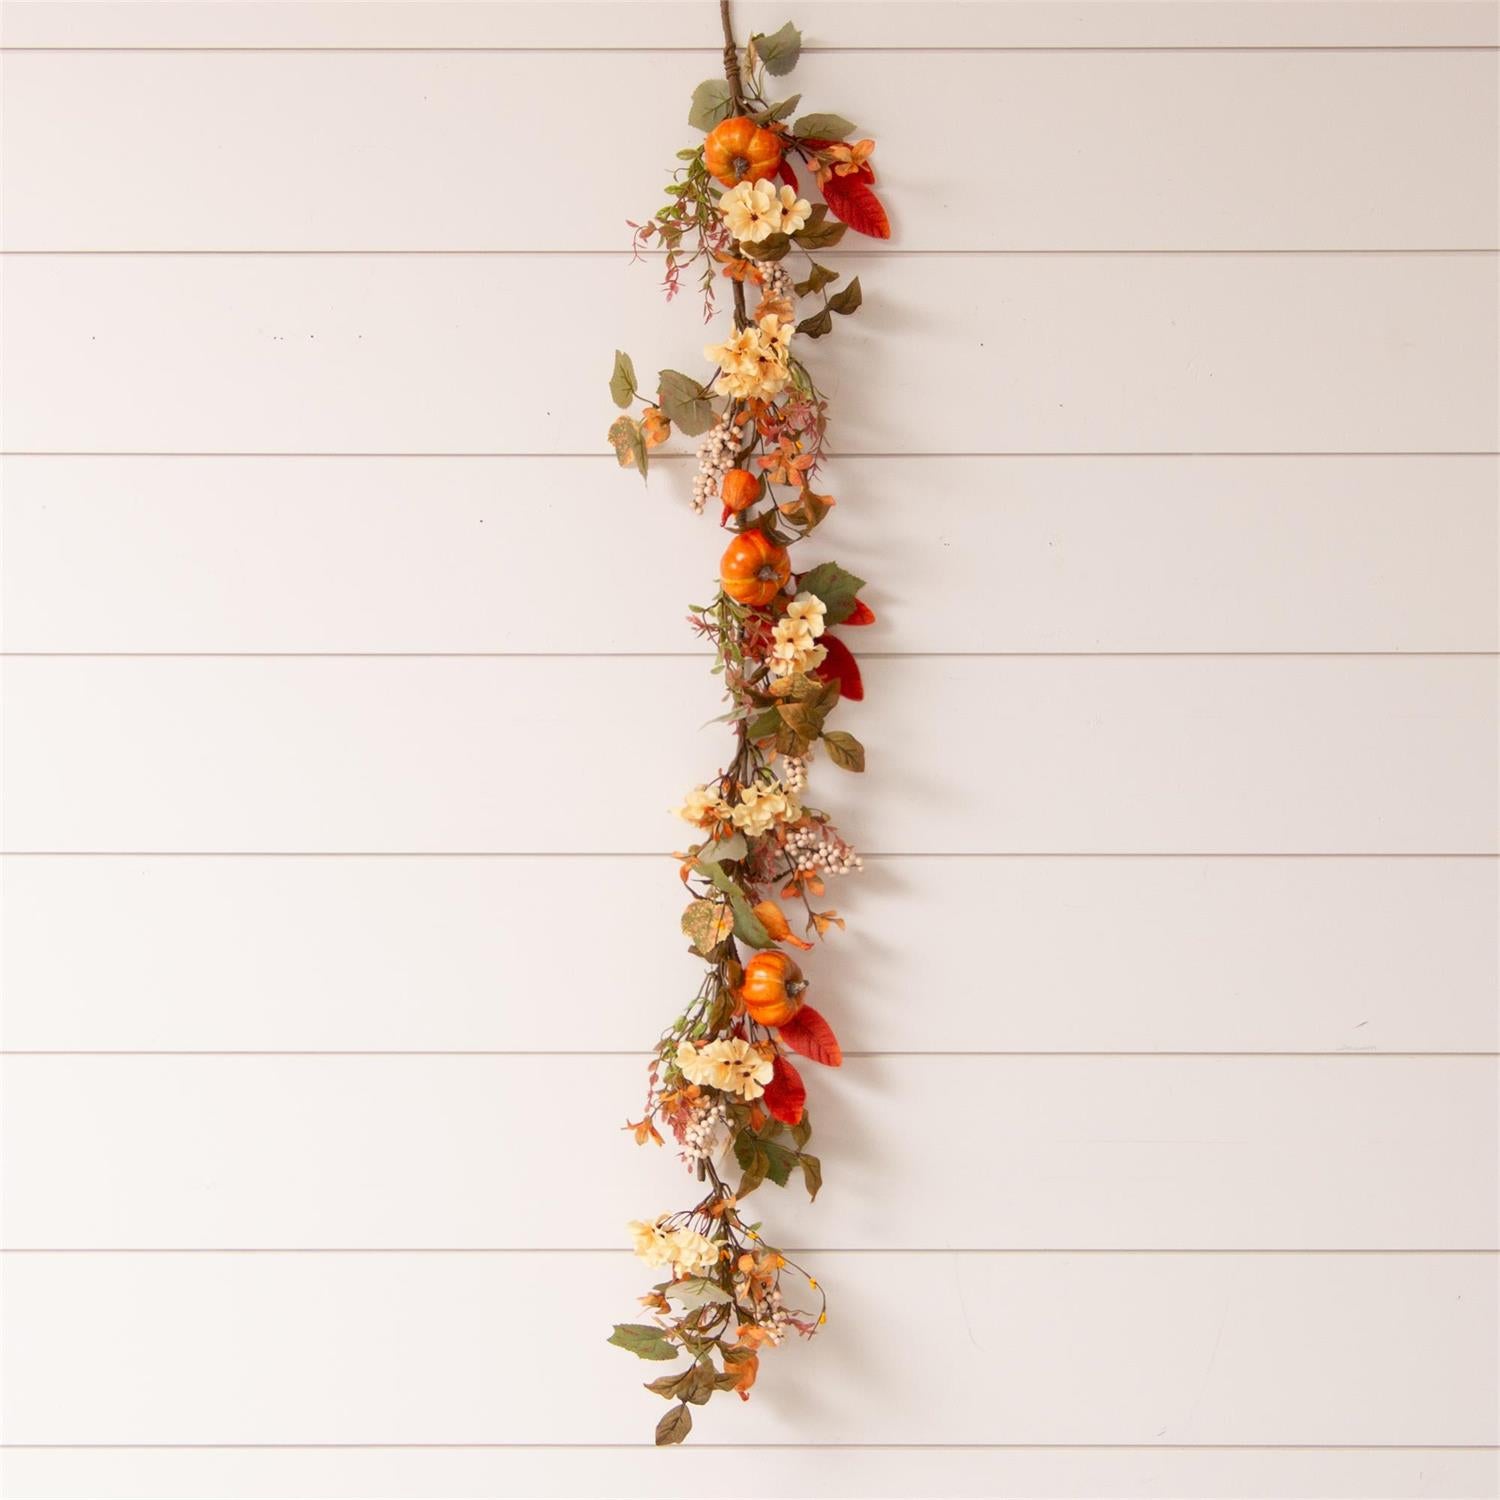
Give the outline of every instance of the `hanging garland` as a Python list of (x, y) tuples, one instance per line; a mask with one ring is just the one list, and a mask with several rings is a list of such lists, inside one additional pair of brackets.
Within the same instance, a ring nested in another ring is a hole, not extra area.
[[(819, 940), (845, 923), (834, 908), (817, 909), (827, 876), (857, 871), (862, 863), (825, 814), (803, 801), (816, 746), (844, 771), (864, 770), (864, 747), (847, 731), (825, 727), (839, 700), (864, 697), (856, 659), (833, 629), (870, 624), (875, 615), (858, 597), (864, 582), (830, 561), (799, 571), (788, 550), (818, 528), (836, 502), (816, 489), (827, 427), (827, 403), (793, 343), (825, 336), (862, 302), (858, 277), (830, 294), (842, 275), (813, 259), (851, 229), (882, 240), (891, 233), (869, 163), (874, 144), (836, 114), (796, 114), (800, 95), (772, 102), (770, 81), (792, 71), (802, 40), (792, 24), (736, 47), (726, 0), (720, 0), (725, 74), (694, 91), (689, 120), (707, 139), (679, 153), (665, 208), (634, 229), (636, 249), (661, 247), (669, 301), (694, 272), (709, 319), (721, 276), (733, 289), (733, 329), (704, 352), (716, 371), (707, 384), (676, 370), (661, 370), (653, 399), (641, 394), (632, 360), (617, 350), (610, 389), (624, 414), (608, 432), (621, 465), (647, 473), (650, 452), (676, 429), (700, 438), (693, 510), (715, 504), (732, 536), (720, 559), (719, 589), (711, 604), (691, 607), (692, 628), (713, 648), (735, 738), (727, 769), (689, 792), (679, 812), (700, 836), (678, 859), (690, 898), (680, 925), (707, 969), (696, 995), (663, 1035), (652, 1057), (645, 1115), (628, 1126), (640, 1145), (672, 1136), (705, 1195), (691, 1208), (629, 1225), (638, 1256), (669, 1274), (641, 1299), (654, 1321), (616, 1325), (610, 1341), (649, 1361), (689, 1360), (646, 1386), (673, 1404), (656, 1426), (656, 1444), (680, 1443), (692, 1428), (691, 1408), (729, 1390), (748, 1400), (762, 1351), (795, 1332), (810, 1338), (827, 1319), (820, 1284), (769, 1243), (745, 1213), (744, 1202), (765, 1180), (784, 1188), (797, 1173), (812, 1198), (822, 1185), (802, 1078), (788, 1053), (836, 1068), (843, 1058), (832, 1027), (806, 999), (807, 984), (791, 952), (813, 946), (795, 933), (781, 902), (800, 904), (807, 934)], [(794, 160), (818, 184), (823, 202), (805, 199)], [(785, 263), (794, 249), (806, 258), (806, 275), (796, 281)], [(789, 1272), (813, 1307), (794, 1307)], [(796, 298), (819, 306), (796, 322)]]

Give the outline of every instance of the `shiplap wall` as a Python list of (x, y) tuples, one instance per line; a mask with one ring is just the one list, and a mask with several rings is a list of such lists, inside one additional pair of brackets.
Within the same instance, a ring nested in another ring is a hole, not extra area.
[[(830, 1185), (812, 1207), (764, 1188), (766, 1217), (814, 1256), (835, 1300), (825, 1335), (777, 1357), (748, 1407), (704, 1412), (686, 1453), (643, 1445), (657, 1408), (604, 1335), (640, 1289), (620, 1221), (676, 1202), (681, 1173), (617, 1131), (639, 1094), (638, 1057), (693, 967), (677, 947), (670, 804), (716, 757), (712, 689), (679, 618), (712, 573), (716, 531), (685, 512), (688, 462), (663, 462), (646, 493), (600, 452), (609, 350), (689, 366), (704, 332), (621, 252), (624, 219), (650, 210), (693, 84), (718, 65), (709, 0), (11, 3), (5, 7), (5, 1487), (12, 1496), (1484, 1496), (1496, 1491), (1496, 134), (1496, 7), (1467, 0), (897, 0), (793, 6), (811, 45), (796, 86), (877, 134), (896, 240), (836, 257), (864, 281), (866, 309), (815, 354), (838, 402), (829, 550), (873, 581), (867, 703), (850, 709), (873, 769), (818, 789), (871, 856), (837, 895), (854, 932), (812, 962), (851, 1057), (814, 1099)], [(787, 18), (744, 3), (742, 32)]]

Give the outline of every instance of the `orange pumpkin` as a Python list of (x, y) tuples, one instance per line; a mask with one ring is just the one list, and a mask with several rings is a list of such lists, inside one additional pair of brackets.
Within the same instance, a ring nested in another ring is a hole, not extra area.
[(721, 498), (725, 506), (730, 512), (737, 513), (746, 509), (758, 499), (761, 491), (761, 482), (758, 476), (743, 468), (733, 468), (726, 473), (721, 483)]
[(781, 141), (774, 132), (760, 127), (746, 116), (732, 116), (719, 123), (708, 135), (704, 148), (704, 162), (709, 173), (725, 186), (733, 186), (744, 180), (754, 181), (773, 177), (780, 167), (782, 156)]
[(779, 1026), (793, 1017), (801, 1006), (801, 996), (807, 985), (797, 964), (786, 954), (778, 950), (767, 950), (755, 954), (746, 964), (740, 994), (744, 1004), (752, 1019), (766, 1027)]
[(759, 607), (769, 604), (788, 581), (791, 571), (790, 559), (787, 550), (773, 542), (757, 529), (737, 534), (722, 556), (720, 566), (721, 582), (725, 592), (738, 603)]

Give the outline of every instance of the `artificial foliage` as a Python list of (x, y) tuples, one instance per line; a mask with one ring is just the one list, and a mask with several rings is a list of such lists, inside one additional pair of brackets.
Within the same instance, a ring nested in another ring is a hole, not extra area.
[(817, 261), (850, 230), (882, 240), (891, 233), (870, 160), (875, 146), (840, 115), (802, 112), (800, 96), (775, 97), (800, 56), (801, 36), (792, 24), (736, 45), (727, 0), (720, 0), (725, 72), (694, 90), (687, 122), (704, 137), (678, 153), (664, 208), (633, 227), (636, 249), (660, 253), (667, 298), (695, 284), (708, 320), (727, 286), (733, 322), (706, 350), (700, 375), (666, 368), (644, 388), (629, 355), (617, 351), (609, 389), (621, 414), (608, 433), (621, 465), (647, 475), (653, 451), (677, 432), (699, 439), (692, 508), (711, 509), (726, 532), (715, 595), (689, 615), (721, 681), (731, 742), (719, 773), (689, 791), (680, 810), (695, 839), (677, 856), (687, 899), (680, 928), (705, 967), (701, 984), (654, 1048), (643, 1117), (627, 1124), (639, 1144), (674, 1142), (700, 1192), (692, 1206), (629, 1226), (637, 1254), (663, 1276), (641, 1299), (644, 1320), (616, 1325), (610, 1341), (644, 1360), (674, 1365), (646, 1386), (669, 1403), (656, 1428), (657, 1444), (680, 1443), (692, 1429), (692, 1409), (721, 1393), (749, 1399), (763, 1352), (797, 1335), (812, 1337), (827, 1320), (825, 1295), (817, 1280), (766, 1240), (750, 1199), (765, 1183), (817, 1195), (822, 1181), (801, 1066), (839, 1067), (843, 1056), (831, 1024), (813, 1004), (796, 955), (845, 925), (836, 908), (825, 904), (828, 878), (856, 872), (862, 862), (825, 813), (808, 802), (809, 770), (825, 761), (842, 773), (864, 770), (865, 748), (833, 719), (842, 700), (864, 697), (859, 667), (843, 634), (875, 620), (859, 579), (833, 561), (805, 561), (792, 553), (828, 519), (836, 500), (819, 487), (830, 413), (802, 351), (861, 307), (861, 283)]

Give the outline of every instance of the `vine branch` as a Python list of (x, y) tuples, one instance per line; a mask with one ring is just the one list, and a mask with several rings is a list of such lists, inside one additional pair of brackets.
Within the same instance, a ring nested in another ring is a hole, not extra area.
[[(734, 37), (729, 0), (719, 0), (720, 16), (724, 39), (723, 58), (724, 69), (735, 115), (743, 113), (744, 107), (743, 83), (740, 69), (738, 48)], [(734, 320), (736, 329), (744, 329), (749, 323), (743, 280), (736, 279), (733, 283)]]

